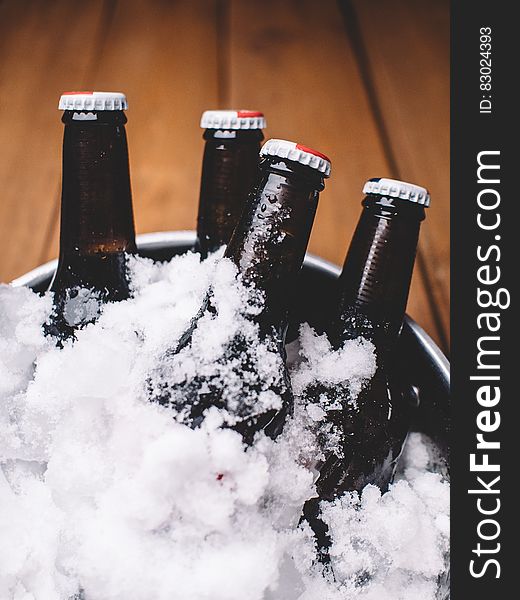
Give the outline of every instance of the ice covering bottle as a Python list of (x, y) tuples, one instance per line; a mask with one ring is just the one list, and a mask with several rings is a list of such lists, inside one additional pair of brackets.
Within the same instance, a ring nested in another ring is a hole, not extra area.
[[(241, 405), (244, 389), (239, 390), (235, 399), (232, 392), (202, 378), (184, 382), (173, 390), (167, 383), (158, 393), (159, 402), (175, 404), (178, 410), (188, 406), (190, 424), (195, 425), (201, 422), (205, 410), (213, 405), (223, 409), (234, 404), (238, 419), (235, 429), (241, 432), (246, 442), (251, 442), (256, 432), (262, 429), (273, 438), (281, 432), (286, 416), (292, 409), (292, 394), (286, 366), (284, 346), (289, 298), (303, 261), (317, 207), (319, 193), (324, 187), (324, 178), (330, 175), (330, 160), (321, 153), (293, 142), (271, 139), (262, 147), (257, 179), (244, 210), (225, 252), (225, 257), (235, 264), (242, 282), (261, 292), (261, 305), (258, 313), (251, 318), (258, 326), (260, 339), (267, 340), (271, 347), (280, 357), (280, 377), (271, 390), (283, 400), (278, 410), (257, 411), (254, 407)], [(252, 381), (251, 398), (257, 392), (254, 373), (245, 373), (255, 367), (242, 359), (249, 351), (247, 340), (237, 335), (228, 345), (222, 360), (231, 364), (238, 363), (243, 371), (240, 375), (243, 381)], [(180, 352), (189, 345), (200, 317), (211, 304), (211, 292), (206, 303), (181, 339), (174, 353)]]

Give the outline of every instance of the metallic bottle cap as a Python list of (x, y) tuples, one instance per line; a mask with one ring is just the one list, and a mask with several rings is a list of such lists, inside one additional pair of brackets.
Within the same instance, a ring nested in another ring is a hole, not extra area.
[(126, 110), (128, 106), (127, 100), (125, 94), (118, 92), (75, 91), (63, 93), (60, 98), (59, 105), (59, 110), (90, 111), (117, 111)]
[(201, 128), (208, 129), (240, 129), (244, 130), (253, 129), (264, 129), (266, 126), (266, 121), (263, 112), (247, 110), (208, 110), (203, 113), (200, 124)]
[(369, 194), (387, 196), (417, 203), (427, 207), (430, 205), (430, 196), (426, 188), (410, 183), (392, 179), (384, 178), (374, 178), (367, 181), (363, 188), (363, 194)]
[(260, 156), (274, 156), (287, 159), (310, 167), (322, 173), (324, 177), (329, 177), (331, 169), (331, 161), (327, 156), (315, 150), (297, 143), (289, 141), (277, 139), (269, 139), (262, 147), (260, 151)]

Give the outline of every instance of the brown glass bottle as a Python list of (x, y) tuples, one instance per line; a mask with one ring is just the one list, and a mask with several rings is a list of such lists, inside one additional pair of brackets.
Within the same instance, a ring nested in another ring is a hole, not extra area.
[(46, 331), (58, 339), (65, 339), (74, 335), (74, 331), (96, 319), (104, 303), (128, 298), (130, 293), (127, 271), (127, 254), (136, 251), (125, 124), (127, 120), (123, 111), (127, 102), (122, 94), (94, 92), (65, 94), (60, 101), (60, 108), (66, 108), (62, 118), (64, 126), (60, 243), (58, 267), (49, 288), (54, 294), (54, 311)]
[[(405, 388), (400, 380), (395, 355), (396, 343), (403, 323), (417, 247), (420, 225), (425, 216), (424, 208), (429, 205), (429, 195), (424, 188), (403, 182), (387, 179), (371, 179), (364, 186), (363, 210), (351, 243), (338, 284), (337, 313), (329, 324), (327, 333), (333, 347), (337, 350), (347, 340), (363, 336), (375, 345), (377, 367), (375, 375), (356, 399), (356, 408), (349, 403), (348, 393), (342, 400), (342, 410), (328, 412), (327, 417), (342, 434), (342, 456), (330, 454), (320, 468), (320, 474), (316, 485), (320, 499), (308, 502), (305, 511), (308, 517), (316, 517), (318, 512), (317, 502), (322, 499), (331, 500), (346, 491), (361, 491), (366, 484), (375, 484), (385, 491), (393, 476), (396, 464), (408, 432), (410, 407)], [(318, 401), (320, 393), (343, 394), (345, 390), (326, 390), (318, 387), (308, 391), (310, 401)]]
[[(330, 163), (323, 155), (284, 140), (269, 140), (262, 149), (258, 177), (239, 222), (226, 249), (225, 256), (235, 263), (243, 281), (261, 291), (263, 300), (260, 311), (252, 318), (258, 324), (261, 338), (268, 341), (282, 358), (283, 372), (281, 378), (282, 384), (272, 390), (282, 398), (282, 410), (269, 411), (251, 418), (244, 416), (236, 427), (247, 443), (251, 443), (256, 432), (263, 429), (270, 437), (275, 437), (281, 432), (286, 416), (292, 409), (293, 400), (285, 359), (284, 343), (287, 326), (287, 313), (290, 294), (302, 265), (317, 206), (319, 193), (324, 187), (323, 178), (329, 175)], [(185, 384), (181, 398), (190, 405), (190, 423), (195, 426), (200, 422), (206, 409), (212, 406), (223, 407), (222, 389), (214, 388), (205, 380)], [(228, 346), (223, 360), (233, 361), (235, 357), (244, 356), (247, 352), (247, 340), (238, 335)], [(197, 325), (197, 317), (179, 343), (176, 353), (187, 346)], [(198, 315), (202, 315), (210, 305), (210, 296)], [(172, 397), (167, 392), (159, 401), (168, 402)]]
[(198, 212), (196, 249), (205, 258), (211, 252), (228, 243), (235, 227), (239, 220), (255, 178), (258, 168), (260, 144), (263, 139), (262, 129), (266, 123), (262, 113), (255, 111), (206, 111), (202, 116), (201, 125), (205, 130), (203, 137), (205, 141)]

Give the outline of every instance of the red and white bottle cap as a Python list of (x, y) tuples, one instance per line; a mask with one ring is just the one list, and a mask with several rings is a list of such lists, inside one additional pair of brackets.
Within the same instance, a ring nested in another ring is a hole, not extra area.
[(236, 130), (243, 129), (264, 129), (266, 126), (266, 121), (263, 112), (247, 110), (208, 110), (203, 113), (201, 118), (200, 127), (206, 129), (232, 129)]
[(426, 207), (430, 206), (430, 196), (426, 188), (407, 182), (386, 178), (374, 178), (367, 181), (363, 188), (363, 193), (386, 196), (401, 199), (420, 204)]
[(324, 177), (329, 177), (331, 169), (331, 161), (327, 156), (315, 150), (294, 142), (278, 139), (269, 139), (262, 147), (260, 151), (260, 156), (274, 156), (287, 159), (310, 167), (317, 170), (322, 173)]
[(59, 110), (90, 111), (115, 111), (126, 110), (128, 106), (127, 100), (125, 94), (118, 92), (75, 91), (71, 92), (66, 92), (61, 95), (59, 103)]

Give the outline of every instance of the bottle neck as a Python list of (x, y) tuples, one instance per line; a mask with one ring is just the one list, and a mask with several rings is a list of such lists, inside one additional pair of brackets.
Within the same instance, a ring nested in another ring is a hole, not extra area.
[(362, 335), (373, 340), (376, 346), (391, 347), (399, 335), (405, 312), (417, 247), (420, 224), (425, 215), (423, 206), (405, 200), (369, 194), (363, 201), (363, 210), (350, 246), (339, 281), (339, 312), (336, 330), (342, 339)]
[(63, 165), (61, 211), (60, 252), (58, 269), (52, 288), (80, 286), (96, 286), (96, 278), (100, 279), (99, 284), (104, 287), (115, 285), (114, 279), (122, 276), (120, 272), (124, 254), (136, 251), (126, 134), (125, 129), (126, 117), (122, 111), (98, 111), (88, 114), (65, 110), (62, 120), (65, 125), (63, 148)]
[(197, 229), (197, 245), (203, 256), (228, 243), (244, 208), (245, 202), (253, 184), (258, 167), (260, 144), (263, 139), (262, 130), (219, 130), (207, 129), (204, 134), (205, 143), (202, 170)]
[(230, 258), (237, 266), (244, 282), (249, 285), (253, 285), (264, 294), (263, 308), (258, 318), (259, 324), (284, 330), (286, 325), (286, 314), (290, 295), (303, 262), (317, 206), (319, 193), (324, 188), (322, 175), (313, 169), (288, 160), (269, 157), (261, 160), (259, 177), (241, 218), (228, 245), (225, 256)]

